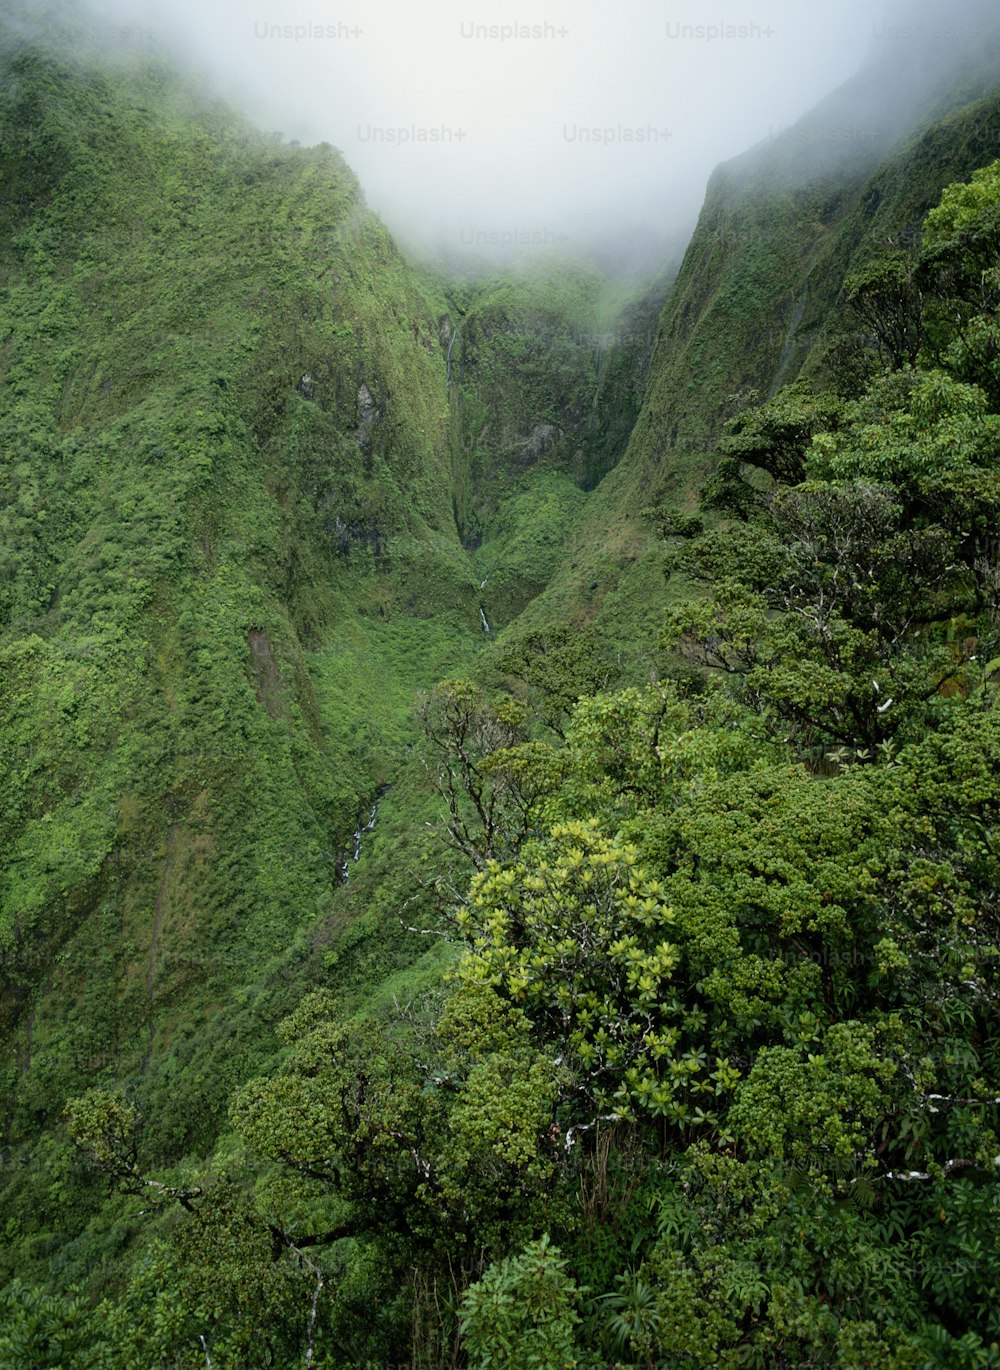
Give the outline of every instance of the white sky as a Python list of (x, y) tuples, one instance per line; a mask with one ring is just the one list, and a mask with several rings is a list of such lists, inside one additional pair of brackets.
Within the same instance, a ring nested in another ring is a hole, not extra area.
[[(514, 238), (583, 246), (602, 237), (642, 237), (694, 219), (713, 166), (792, 122), (855, 71), (884, 30), (883, 5), (901, 0), (523, 0), (172, 0), (87, 0), (91, 8), (109, 18), (147, 28), (211, 74), (218, 88), (263, 127), (309, 143), (325, 140), (337, 145), (360, 178), (369, 201), (403, 241), (449, 252), (479, 249)], [(531, 37), (505, 36), (511, 25), (534, 27)]]

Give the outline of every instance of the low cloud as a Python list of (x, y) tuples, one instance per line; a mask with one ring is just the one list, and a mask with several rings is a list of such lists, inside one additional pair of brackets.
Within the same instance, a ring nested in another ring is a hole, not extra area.
[(434, 0), (423, 7), (401, 0), (258, 0), (86, 0), (91, 11), (113, 25), (131, 25), (209, 75), (213, 84), (264, 128), (304, 142), (329, 141), (340, 149), (359, 177), (369, 201), (408, 246), (449, 258), (569, 246), (583, 251), (617, 242), (622, 253), (677, 239), (693, 225), (710, 171), (717, 163), (790, 126), (882, 45), (924, 41), (931, 25), (949, 23), (953, 34), (933, 41), (958, 43), (970, 25), (952, 5), (839, 0), (808, 4), (795, 0), (624, 0), (616, 6), (594, 0)]

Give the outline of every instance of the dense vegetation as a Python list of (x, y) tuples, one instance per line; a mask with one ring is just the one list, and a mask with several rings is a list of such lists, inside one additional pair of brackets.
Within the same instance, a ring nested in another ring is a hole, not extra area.
[[(1000, 1366), (998, 908), (1000, 620), (1000, 164), (980, 154), (996, 108), (980, 91), (878, 170), (879, 252), (843, 205), (819, 227), (828, 309), (793, 363), (785, 298), (814, 185), (770, 231), (752, 177), (728, 205), (759, 225), (746, 272), (711, 267), (714, 191), (650, 357), (657, 296), (625, 302), (577, 265), (501, 281), (437, 282), (402, 261), (336, 153), (263, 138), (141, 55), (74, 63), (8, 37), (0, 107), (2, 203), (0, 630), (0, 946), (5, 1042), (4, 1237), (0, 1364), (19, 1367), (530, 1366)], [(754, 345), (742, 327), (722, 346), (727, 316), (787, 331), (730, 385)], [(700, 290), (713, 304), (695, 321), (683, 309)]]

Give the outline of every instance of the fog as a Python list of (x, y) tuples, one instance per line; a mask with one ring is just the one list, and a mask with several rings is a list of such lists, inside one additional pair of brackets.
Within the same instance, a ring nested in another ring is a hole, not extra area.
[(306, 143), (328, 140), (340, 149), (362, 183), (367, 199), (408, 247), (448, 259), (548, 248), (584, 252), (613, 244), (621, 257), (653, 255), (691, 230), (713, 166), (786, 128), (873, 56), (913, 42), (934, 51), (967, 41), (982, 3), (948, 4), (938, 0), (525, 0), (289, 0), (282, 4), (239, 0), (86, 0), (101, 19), (147, 31), (153, 42), (206, 72), (214, 88), (245, 110), (262, 127)]

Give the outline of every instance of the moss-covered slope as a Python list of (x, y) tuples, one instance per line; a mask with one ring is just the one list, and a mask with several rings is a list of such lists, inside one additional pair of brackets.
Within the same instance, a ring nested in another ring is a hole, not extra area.
[(353, 176), (330, 147), (300, 150), (263, 136), (144, 56), (55, 58), (17, 30), (15, 6), (0, 0), (0, 908), (0, 1046), (7, 1263), (59, 1284), (120, 1269), (133, 1232), (73, 1163), (59, 1124), (65, 1098), (95, 1083), (122, 1083), (148, 1120), (147, 1155), (156, 1166), (195, 1165), (217, 1146), (229, 1095), (276, 1051), (272, 1027), (317, 982), (335, 988), (346, 1007), (434, 981), (444, 951), (406, 931), (400, 912), (425, 896), (427, 795), (411, 752), (413, 693), (467, 666), (498, 631), (593, 619), (629, 674), (658, 629), (664, 589), (653, 507), (693, 503), (723, 420), (749, 388), (766, 393), (820, 362), (846, 274), (887, 239), (906, 236), (946, 185), (997, 155), (1000, 108), (989, 69), (922, 85), (876, 138), (844, 139), (844, 111), (876, 98), (873, 73), (807, 122), (717, 173), (680, 276), (657, 326), (660, 291), (623, 306), (593, 274), (574, 267), (472, 284), (439, 283), (412, 270), (364, 204)]
[[(643, 348), (591, 272), (446, 289), (404, 262), (333, 148), (300, 149), (259, 133), (165, 66), (125, 46), (114, 60), (90, 28), (54, 13), (42, 41), (0, 2), (0, 780), (0, 1078), (9, 1266), (26, 1271), (54, 1262), (57, 1284), (97, 1269), (112, 1235), (106, 1197), (75, 1168), (59, 1122), (66, 1097), (93, 1083), (123, 1084), (150, 1121), (145, 1142), (159, 1164), (193, 1164), (216, 1146), (229, 1095), (277, 1050), (272, 1027), (313, 984), (336, 985), (351, 1003), (436, 976), (438, 944), (405, 933), (398, 914), (422, 890), (428, 797), (414, 751), (414, 693), (467, 666), (487, 641), (480, 606), (505, 621), (545, 586), (590, 487), (623, 450), (638, 403)], [(551, 421), (562, 437), (530, 455), (531, 432)]]
[(359, 815), (404, 758), (413, 693), (467, 658), (481, 641), (475, 573), (455, 530), (441, 300), (431, 298), (364, 205), (353, 177), (333, 149), (293, 150), (261, 135), (142, 57), (124, 57), (114, 66), (54, 57), (7, 33), (0, 84), (0, 458), (4, 498), (0, 521), (0, 977), (3, 991), (4, 1147), (36, 1149), (3, 1180), (32, 1189), (10, 1236), (46, 1242), (63, 1221), (41, 1155), (67, 1096), (87, 1080), (128, 1078), (156, 1121), (155, 1150), (166, 1160), (211, 1146), (230, 1090), (270, 1049), (267, 1027), (308, 980), (308, 953), (345, 898), (340, 871)]
[(663, 593), (660, 544), (654, 512), (662, 508), (691, 511), (710, 471), (723, 424), (756, 394), (764, 398), (805, 372), (821, 373), (829, 340), (843, 325), (845, 278), (890, 245), (910, 242), (947, 183), (966, 178), (1000, 152), (1000, 43), (985, 42), (942, 67), (925, 48), (910, 54), (910, 75), (872, 62), (795, 126), (715, 171), (698, 224), (661, 316), (645, 396), (626, 452), (590, 500), (551, 585), (529, 612), (539, 617), (594, 619), (621, 647), (655, 639)]
[(483, 278), (450, 286), (452, 318), (445, 324), (456, 477), (456, 516), (466, 545), (477, 553), (484, 611), (492, 627), (508, 625), (549, 581), (567, 537), (585, 505), (585, 496), (620, 459), (639, 411), (654, 337), (655, 321), (666, 287), (654, 286), (633, 299), (584, 265), (554, 261), (510, 270), (502, 279)]

